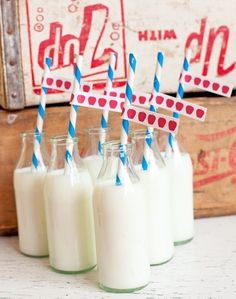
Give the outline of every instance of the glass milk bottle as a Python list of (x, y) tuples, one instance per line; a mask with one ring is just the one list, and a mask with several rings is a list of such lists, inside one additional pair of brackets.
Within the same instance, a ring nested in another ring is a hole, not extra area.
[(174, 139), (172, 149), (168, 146), (164, 156), (167, 163), (169, 173), (171, 181), (171, 199), (173, 222), (173, 228), (174, 244), (179, 245), (184, 244), (192, 240), (194, 233), (194, 224), (193, 201), (193, 171), (192, 162), (189, 154), (183, 150), (179, 143), (177, 139)]
[[(157, 136), (157, 131), (147, 134), (147, 129), (142, 130), (138, 130), (131, 133), (131, 138), (134, 145), (133, 161), (136, 170), (144, 186), (146, 198), (148, 226), (149, 248), (149, 257), (151, 265), (157, 265), (162, 264), (168, 261), (172, 258), (174, 253), (171, 210), (170, 199), (170, 181), (167, 168), (158, 148), (156, 140)], [(145, 149), (146, 140), (150, 140), (153, 139), (151, 151), (149, 147), (146, 156), (148, 166), (145, 168), (146, 164), (142, 166), (142, 162), (144, 163), (143, 157)]]
[[(91, 128), (86, 130), (86, 144), (84, 150), (83, 156), (83, 161), (85, 165), (85, 166), (88, 170), (92, 179), (93, 184), (94, 184), (96, 180), (102, 165), (103, 158), (101, 154), (99, 154), (98, 150), (99, 142), (99, 138), (101, 130), (101, 128)], [(106, 133), (106, 139), (110, 138), (109, 137), (109, 131), (107, 128)], [(101, 153), (102, 151), (102, 145), (101, 147)]]
[(126, 152), (127, 156), (125, 168), (125, 174), (121, 185), (116, 185), (116, 179), (118, 168), (120, 150), (123, 151), (118, 142), (108, 142), (103, 145), (103, 152), (104, 158), (103, 165), (95, 185), (93, 196), (93, 200), (95, 223), (95, 230), (97, 254), (98, 274), (99, 286), (103, 289), (110, 292), (131, 292), (142, 288), (148, 284), (150, 271), (148, 255), (148, 251), (146, 213), (145, 196), (143, 192), (143, 187), (132, 166), (130, 158), (131, 152), (131, 145), (126, 146)]
[[(48, 162), (48, 156), (47, 154), (44, 140), (45, 136), (42, 134), (31, 132), (25, 132), (21, 134), (22, 144), (20, 156), (14, 174), (14, 185), (18, 224), (19, 244), (20, 251), (24, 254), (31, 256), (39, 257), (48, 255), (48, 247), (46, 226), (45, 211), (43, 193), (43, 187), (46, 173), (46, 169)], [(39, 156), (37, 169), (32, 166), (32, 160), (34, 149), (37, 139), (41, 140), (40, 146), (38, 148), (38, 154)]]
[[(52, 149), (50, 162), (48, 172), (46, 176), (44, 191), (46, 211), (49, 248), (50, 265), (54, 269), (63, 273), (74, 273), (86, 271), (92, 269), (96, 264), (95, 240), (94, 231), (92, 203), (92, 183), (88, 171), (84, 168), (78, 152), (78, 138), (69, 139), (65, 136), (58, 136), (51, 139), (51, 143)], [(67, 146), (73, 147), (72, 156), (72, 160), (69, 167), (65, 168), (65, 155)]]

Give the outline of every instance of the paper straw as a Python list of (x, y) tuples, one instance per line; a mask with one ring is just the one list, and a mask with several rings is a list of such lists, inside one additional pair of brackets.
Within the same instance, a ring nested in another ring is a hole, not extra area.
[[(78, 109), (78, 105), (71, 105), (70, 113), (70, 117), (68, 129), (68, 141), (69, 141), (67, 145), (65, 157), (66, 163), (66, 172), (68, 172), (69, 168), (70, 167), (71, 167), (72, 158), (73, 144), (71, 141), (75, 136), (76, 121)], [(83, 56), (79, 55), (76, 55), (76, 62), (74, 72), (74, 82), (72, 95), (72, 97), (74, 93), (80, 89), (81, 81), (81, 70), (83, 62)]]
[[(102, 155), (102, 145), (105, 141), (106, 137), (106, 132), (108, 125), (109, 110), (108, 109), (104, 109), (102, 114), (101, 121), (101, 128), (99, 137), (98, 150), (99, 155)], [(116, 53), (112, 52), (110, 55), (109, 64), (107, 75), (107, 77), (106, 92), (110, 92), (108, 91), (112, 88), (114, 75), (115, 70), (116, 58)]]
[[(184, 95), (184, 86), (182, 83), (181, 79), (184, 73), (184, 72), (188, 71), (190, 63), (191, 55), (191, 49), (189, 48), (187, 49), (186, 50), (183, 65), (181, 75), (179, 80), (179, 84), (178, 88), (177, 95), (176, 97), (179, 99), (183, 99)], [(170, 133), (168, 138), (168, 142), (169, 148), (173, 148), (174, 135)], [(175, 112), (173, 113), (173, 117), (178, 118), (179, 118), (179, 113)]]
[[(118, 172), (116, 178), (116, 185), (122, 185), (122, 183), (124, 176), (125, 172), (126, 156), (126, 151), (125, 146), (127, 145), (128, 139), (129, 125), (129, 121), (125, 119), (122, 119), (121, 137), (120, 152), (120, 156), (118, 168)], [(133, 88), (134, 78), (136, 66), (136, 58), (131, 52), (129, 55), (129, 71), (126, 85), (125, 100), (125, 106), (131, 106), (132, 102)]]
[[(44, 117), (45, 115), (46, 97), (49, 89), (42, 86), (41, 89), (41, 98), (38, 110), (37, 120), (35, 132), (37, 134), (36, 139), (34, 145), (34, 150), (32, 158), (33, 169), (37, 169), (38, 167), (39, 161), (42, 161), (42, 159), (40, 151), (41, 135), (43, 128)], [(52, 59), (48, 57), (46, 57), (44, 65), (44, 70), (43, 77), (49, 76), (50, 72), (50, 68), (52, 63)]]
[[(152, 96), (155, 98), (160, 90), (160, 85), (162, 70), (163, 68), (164, 56), (163, 52), (159, 51), (157, 54), (157, 58), (156, 71), (154, 78)], [(153, 132), (153, 127), (148, 127), (147, 129), (144, 150), (144, 154), (142, 160), (142, 168), (145, 172), (149, 168), (148, 159), (149, 155), (152, 154)], [(150, 105), (149, 111), (155, 112), (156, 111), (156, 107), (154, 105)]]

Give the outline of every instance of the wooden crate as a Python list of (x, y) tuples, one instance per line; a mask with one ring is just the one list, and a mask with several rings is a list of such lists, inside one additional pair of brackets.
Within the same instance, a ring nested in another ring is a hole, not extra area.
[[(180, 133), (183, 137), (183, 146), (191, 155), (194, 165), (194, 199), (195, 217), (203, 217), (236, 214), (236, 202), (235, 200), (236, 192), (236, 97), (228, 100), (220, 98), (200, 98), (193, 101), (199, 104), (204, 104), (208, 109), (208, 114), (205, 124), (199, 123), (183, 117), (181, 122)], [(19, 134), (20, 132), (34, 128), (36, 122), (37, 110), (34, 108), (27, 108), (22, 111), (14, 112), (7, 112), (0, 109), (0, 130), (1, 134), (0, 145), (0, 234), (7, 233), (16, 232), (16, 218), (12, 178), (13, 171), (19, 154), (20, 142)], [(65, 133), (67, 130), (67, 126), (69, 115), (69, 107), (65, 106), (58, 106), (46, 108), (45, 129), (48, 136)], [(87, 127), (98, 126), (100, 120), (101, 112), (81, 107), (79, 111), (77, 128), (77, 132), (81, 132)], [(110, 113), (110, 127), (118, 129), (113, 132), (114, 137), (119, 136), (120, 120), (119, 115), (115, 113)], [(84, 140), (81, 136), (80, 145), (81, 150), (84, 145)], [(131, 124), (131, 129), (137, 128), (135, 124)]]
[[(7, 109), (20, 109), (26, 106), (32, 106), (38, 104), (44, 56), (49, 53), (53, 59), (52, 69), (61, 75), (72, 77), (72, 67), (74, 55), (80, 53), (84, 55), (84, 61), (83, 74), (86, 79), (96, 83), (97, 87), (103, 87), (106, 79), (107, 63), (110, 51), (117, 51), (118, 59), (115, 77), (115, 81), (118, 86), (124, 84), (127, 74), (126, 64), (127, 53), (131, 51), (137, 54), (138, 60), (136, 83), (136, 89), (146, 91), (151, 91), (155, 64), (155, 58), (157, 50), (163, 50), (166, 55), (165, 68), (163, 73), (162, 86), (162, 92), (175, 92), (183, 58), (184, 48), (189, 46), (193, 48), (192, 70), (197, 73), (217, 77), (224, 77), (227, 82), (236, 86), (235, 66), (236, 38), (236, 20), (234, 14), (236, 10), (236, 2), (232, 0), (225, 1), (205, 0), (203, 4), (199, 5), (198, 1), (190, 0), (149, 0), (147, 5), (145, 0), (130, 1), (126, 0), (103, 0), (71, 1), (11, 0), (1, 2), (1, 26), (2, 30), (1, 47), (2, 64), (0, 78), (0, 93), (4, 92), (4, 97), (0, 96), (0, 105)], [(60, 93), (51, 93), (47, 100), (52, 103), (64, 102), (68, 100), (68, 95)]]

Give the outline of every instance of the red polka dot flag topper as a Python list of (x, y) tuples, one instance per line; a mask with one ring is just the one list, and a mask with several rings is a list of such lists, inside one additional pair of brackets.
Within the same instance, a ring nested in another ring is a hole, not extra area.
[[(73, 79), (69, 79), (65, 77), (56, 76), (54, 75), (50, 72), (47, 76), (43, 77), (42, 86), (48, 88), (55, 90), (71, 93), (72, 93), (73, 89)], [(81, 86), (81, 90), (84, 92), (89, 92), (92, 88), (92, 83), (84, 82), (82, 82)]]
[(233, 88), (233, 85), (223, 83), (221, 80), (217, 79), (213, 79), (206, 76), (196, 75), (194, 75), (189, 72), (184, 72), (181, 78), (181, 81), (183, 84), (190, 85), (197, 88), (216, 94), (226, 97), (231, 97), (232, 92)]
[[(196, 104), (190, 103), (188, 101), (182, 100), (160, 93), (155, 97), (148, 93), (137, 92), (133, 94), (132, 103), (135, 106), (140, 106), (144, 108), (149, 108), (150, 104), (159, 107), (172, 111), (177, 111), (181, 114), (200, 121), (204, 121), (206, 116), (207, 109), (206, 108)], [(125, 93), (122, 91), (117, 91), (116, 89), (112, 89), (107, 95), (100, 95), (92, 92), (88, 93), (89, 92), (74, 91), (72, 98), (71, 104), (76, 105), (98, 109), (107, 109), (116, 112), (121, 112), (124, 105), (124, 101)]]
[(125, 107), (122, 113), (122, 118), (134, 122), (150, 127), (152, 127), (155, 129), (162, 130), (173, 134), (177, 134), (178, 129), (179, 125), (179, 119), (158, 113), (154, 112), (141, 108), (133, 106), (128, 106), (130, 107)]
[(109, 97), (105, 95), (99, 95), (95, 93), (79, 92), (74, 91), (74, 94), (72, 94), (72, 99), (71, 104), (76, 105), (98, 109), (107, 109), (111, 111), (118, 112), (122, 112), (122, 118), (138, 123), (168, 132), (175, 134), (177, 133), (179, 123), (179, 119), (178, 119), (157, 113), (151, 112), (144, 108), (140, 108), (133, 105), (130, 109), (124, 108), (124, 99), (117, 97)]

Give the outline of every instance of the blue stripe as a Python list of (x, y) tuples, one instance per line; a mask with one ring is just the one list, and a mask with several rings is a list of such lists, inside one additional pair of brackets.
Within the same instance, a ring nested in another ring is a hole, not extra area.
[(122, 126), (128, 136), (129, 126), (129, 121), (125, 119), (123, 119), (122, 122)]
[(153, 143), (153, 138), (151, 137), (149, 132), (148, 131), (148, 135), (145, 140), (146, 140), (146, 142), (151, 149), (152, 141)]
[(172, 149), (173, 147), (173, 140), (174, 138), (172, 134), (170, 133), (169, 132), (168, 141), (168, 142), (171, 147)]
[(75, 76), (79, 84), (81, 83), (81, 74), (80, 70), (77, 65), (76, 63), (75, 68)]
[(116, 178), (116, 185), (118, 186), (122, 185), (121, 181), (117, 173)]
[(78, 111), (78, 105), (72, 105), (72, 106), (77, 114)]
[(101, 155), (103, 155), (102, 146), (102, 144), (100, 140), (98, 143), (98, 150)]
[(72, 138), (74, 138), (75, 134), (75, 129), (70, 120), (69, 125), (69, 126), (68, 130), (71, 137)]
[(39, 113), (41, 118), (44, 119), (45, 112), (41, 104), (41, 102), (38, 108), (38, 113)]
[(108, 76), (111, 82), (112, 80), (113, 82), (114, 73), (110, 65), (109, 64), (108, 72)]
[(126, 94), (128, 101), (129, 99), (130, 104), (132, 104), (132, 94), (133, 92), (129, 84), (127, 82), (126, 87)]
[(135, 72), (136, 66), (136, 60), (135, 56), (131, 53), (129, 55), (129, 64), (133, 72)]
[(36, 127), (35, 131), (36, 137), (37, 140), (40, 145), (42, 138), (41, 133), (40, 133), (38, 128)]
[(107, 127), (107, 122), (103, 115), (102, 114), (101, 123), (101, 127), (104, 129), (108, 128)]
[(182, 84), (180, 82), (178, 89), (178, 93), (181, 99), (183, 98), (184, 94), (184, 89)]
[(42, 87), (43, 92), (46, 94), (48, 93), (48, 88), (44, 87)]
[(173, 112), (173, 117), (175, 118), (179, 118), (179, 113), (175, 112)]
[(72, 157), (69, 151), (67, 150), (66, 149), (65, 157), (68, 164), (72, 161)]
[(157, 56), (157, 60), (158, 62), (161, 66), (162, 67), (163, 67), (164, 57), (163, 53), (162, 52), (158, 52)]
[(188, 71), (189, 65), (189, 64), (186, 58), (184, 60), (183, 67), (184, 71)]
[(38, 167), (38, 161), (36, 157), (35, 153), (33, 153), (32, 160), (32, 162), (36, 170)]
[(150, 105), (150, 111), (152, 112), (156, 112), (155, 106), (154, 105)]
[(142, 162), (142, 168), (144, 171), (148, 170), (148, 164), (144, 156), (143, 155)]
[(48, 68), (50, 69), (52, 63), (52, 59), (50, 57), (46, 57), (45, 61)]
[(160, 83), (155, 74), (154, 79), (154, 88), (156, 92), (159, 92), (160, 88)]

